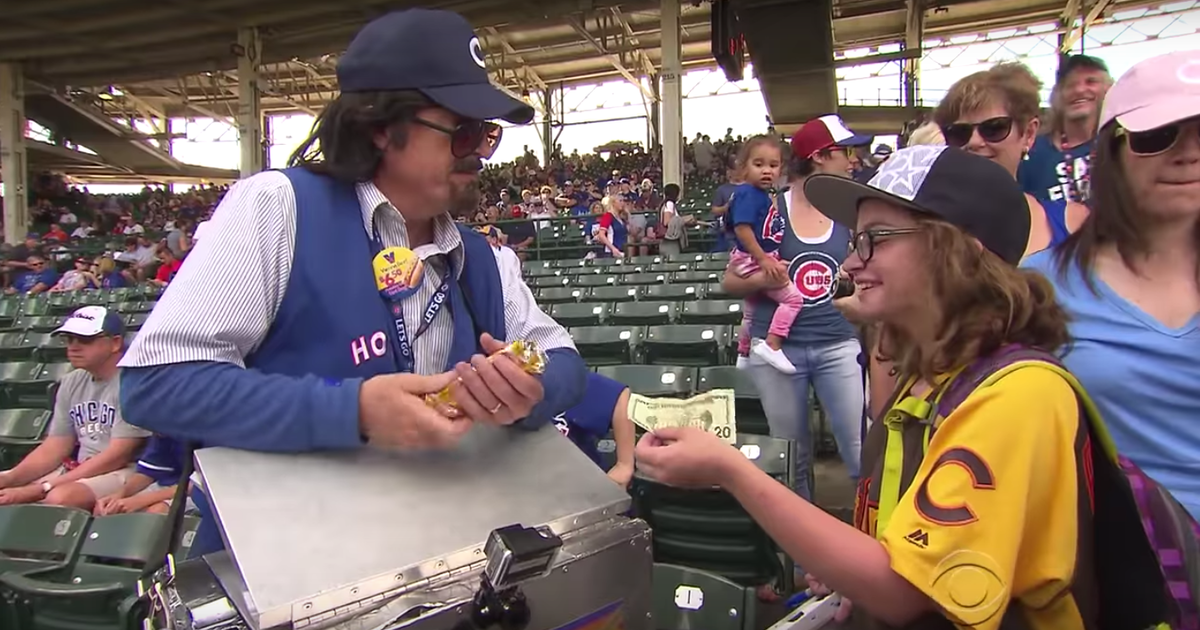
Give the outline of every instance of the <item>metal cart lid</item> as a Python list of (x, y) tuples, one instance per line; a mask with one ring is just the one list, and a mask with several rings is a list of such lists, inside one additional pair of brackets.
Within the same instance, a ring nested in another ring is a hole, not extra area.
[(512, 524), (549, 525), (559, 534), (620, 514), (629, 507), (629, 496), (556, 429), (549, 426), (535, 432), (479, 426), (472, 430), (457, 449), (447, 452), (404, 454), (368, 449), (342, 453), (274, 454), (210, 447), (197, 452), (196, 459), (228, 549), (244, 586), (243, 616), (259, 630), (332, 615), (431, 576), (434, 571), (451, 571), (483, 560), (482, 547), (492, 529)]

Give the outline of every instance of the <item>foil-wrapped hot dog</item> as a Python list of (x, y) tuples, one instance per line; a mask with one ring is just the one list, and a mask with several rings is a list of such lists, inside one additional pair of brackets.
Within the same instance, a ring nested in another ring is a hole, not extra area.
[[(533, 375), (542, 375), (545, 371), (548, 359), (544, 352), (538, 348), (535, 342), (526, 340), (516, 340), (488, 357), (488, 361), (493, 361), (504, 355), (511, 356), (524, 372)], [(447, 387), (436, 393), (426, 395), (425, 400), (427, 404), (433, 407), (443, 406), (455, 410), (459, 410), (451, 394), (451, 386)]]

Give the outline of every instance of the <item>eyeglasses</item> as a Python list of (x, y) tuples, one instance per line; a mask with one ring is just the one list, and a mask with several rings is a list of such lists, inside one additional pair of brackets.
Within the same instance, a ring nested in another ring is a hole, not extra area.
[(65, 339), (65, 345), (91, 345), (101, 338), (104, 335), (98, 335), (90, 337), (85, 337), (74, 335), (64, 335)]
[(1174, 123), (1159, 128), (1138, 132), (1127, 131), (1123, 128), (1118, 128), (1116, 133), (1118, 138), (1124, 137), (1131, 152), (1139, 156), (1147, 157), (1161, 154), (1170, 150), (1177, 143), (1183, 132), (1183, 126), (1179, 123)]
[(1014, 121), (1012, 117), (1004, 116), (987, 119), (978, 123), (971, 123), (961, 122), (943, 126), (942, 131), (947, 145), (952, 147), (961, 148), (967, 145), (977, 129), (981, 138), (988, 143), (1000, 143), (1009, 137), (1012, 131)]
[(451, 140), (451, 153), (457, 160), (477, 154), (484, 159), (488, 159), (493, 155), (501, 140), (503, 129), (500, 125), (486, 121), (471, 120), (465, 121), (452, 128), (417, 117), (413, 121), (426, 127), (449, 135)]
[(850, 252), (856, 254), (864, 264), (868, 262), (873, 256), (878, 240), (896, 236), (916, 233), (921, 231), (921, 227), (911, 227), (909, 228), (870, 229), (859, 232), (853, 234), (850, 241)]

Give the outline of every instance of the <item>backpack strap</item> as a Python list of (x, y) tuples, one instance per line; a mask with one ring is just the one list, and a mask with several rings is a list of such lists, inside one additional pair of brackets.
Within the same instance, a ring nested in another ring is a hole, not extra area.
[(1043, 350), (1015, 344), (1009, 344), (986, 356), (978, 359), (955, 378), (938, 401), (934, 429), (939, 425), (978, 388), (995, 381), (999, 372), (1009, 373), (1005, 368), (1017, 363), (1031, 361), (1037, 361), (1060, 367), (1061, 372), (1061, 362), (1052, 354)]
[(1045, 361), (1058, 365), (1057, 358), (1044, 351), (1013, 344), (1004, 347), (952, 374), (927, 395), (919, 397), (905, 395), (915, 380), (911, 377), (902, 377), (888, 404), (888, 410), (880, 422), (886, 427), (883, 464), (879, 481), (879, 496), (876, 514), (876, 534), (884, 532), (904, 490), (902, 486), (905, 468), (903, 435), (906, 427), (915, 422), (923, 425), (922, 449), (927, 449), (935, 430), (971, 393), (1001, 372), (1008, 373), (1008, 367), (1024, 361)]

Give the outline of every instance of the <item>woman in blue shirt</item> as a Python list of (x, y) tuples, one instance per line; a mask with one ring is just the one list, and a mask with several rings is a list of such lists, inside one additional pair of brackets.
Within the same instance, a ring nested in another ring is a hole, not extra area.
[(1054, 285), (1059, 300), (1071, 317), (1072, 344), (1064, 351), (1064, 361), (1094, 398), (1119, 450), (1174, 495), (1193, 516), (1200, 518), (1200, 396), (1200, 131), (1200, 80), (1188, 80), (1200, 65), (1200, 53), (1185, 51), (1149, 59), (1134, 66), (1112, 87), (1105, 100), (1092, 168), (1092, 214), (1082, 227), (1059, 247), (1031, 256), (1025, 265), (1041, 270)]

